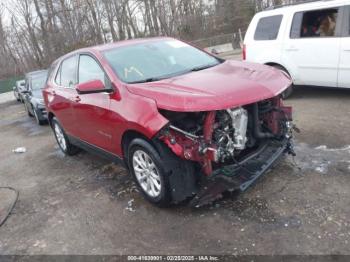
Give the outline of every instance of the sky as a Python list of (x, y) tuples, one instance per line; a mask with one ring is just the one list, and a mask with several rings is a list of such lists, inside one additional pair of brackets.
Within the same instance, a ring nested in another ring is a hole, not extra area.
[[(5, 8), (4, 13), (3, 15), (4, 19), (3, 23), (6, 25), (8, 25), (10, 22), (10, 17), (9, 13)], [(3, 5), (7, 6), (7, 7), (11, 5), (9, 4), (15, 0), (0, 0), (0, 6)]]

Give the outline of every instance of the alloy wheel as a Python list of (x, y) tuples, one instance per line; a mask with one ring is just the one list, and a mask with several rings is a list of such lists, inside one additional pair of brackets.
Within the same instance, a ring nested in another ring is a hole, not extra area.
[(63, 131), (60, 126), (56, 123), (55, 124), (54, 129), (56, 138), (57, 138), (58, 143), (63, 151), (66, 151), (67, 149), (67, 145), (65, 137)]
[(142, 150), (138, 150), (134, 152), (132, 160), (133, 167), (136, 178), (142, 188), (149, 196), (154, 198), (160, 196), (162, 184), (158, 169), (149, 154)]

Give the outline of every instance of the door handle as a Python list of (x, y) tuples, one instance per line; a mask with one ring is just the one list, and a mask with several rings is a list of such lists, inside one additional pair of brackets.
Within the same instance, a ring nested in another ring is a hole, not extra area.
[(350, 52), (350, 49), (345, 49), (342, 51)]

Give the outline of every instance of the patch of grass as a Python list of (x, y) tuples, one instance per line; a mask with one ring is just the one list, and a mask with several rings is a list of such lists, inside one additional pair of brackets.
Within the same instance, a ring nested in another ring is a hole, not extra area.
[(15, 84), (16, 81), (23, 79), (23, 76), (18, 76), (20, 77), (14, 77), (2, 80), (0, 80), (0, 94), (3, 93), (8, 92), (14, 90), (12, 89)]

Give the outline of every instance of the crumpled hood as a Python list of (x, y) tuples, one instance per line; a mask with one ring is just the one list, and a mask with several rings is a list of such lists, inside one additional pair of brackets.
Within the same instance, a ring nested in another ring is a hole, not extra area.
[(155, 82), (136, 84), (131, 84), (127, 86), (128, 90), (132, 93), (154, 99), (160, 109), (185, 112), (192, 111), (202, 111), (221, 110), (240, 106), (271, 98), (278, 95), (291, 85), (291, 80), (285, 73), (270, 67), (262, 65), (235, 61), (226, 61), (223, 63), (211, 68)]

